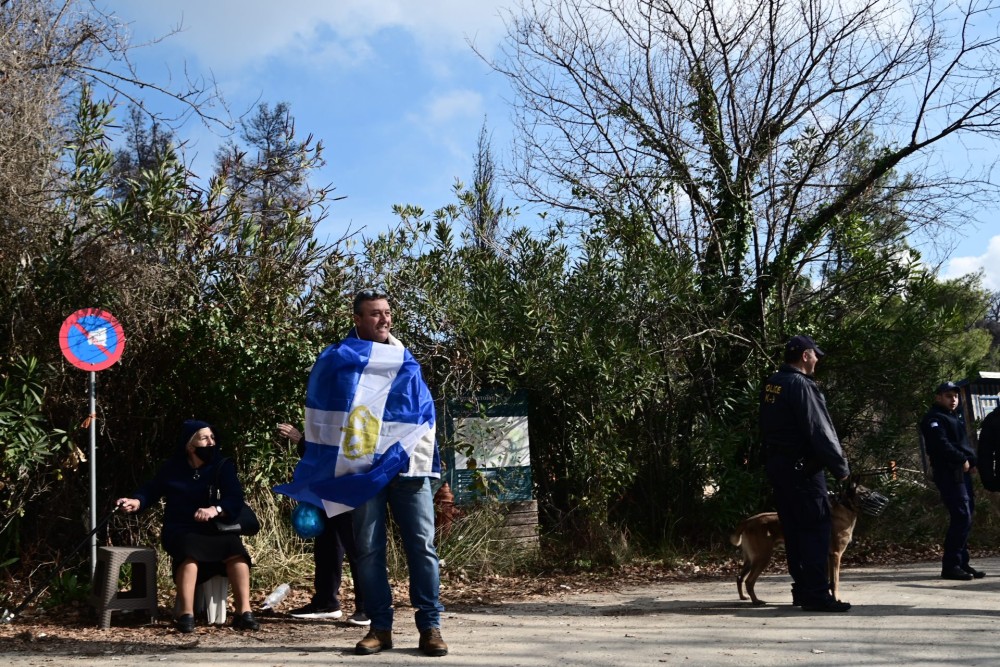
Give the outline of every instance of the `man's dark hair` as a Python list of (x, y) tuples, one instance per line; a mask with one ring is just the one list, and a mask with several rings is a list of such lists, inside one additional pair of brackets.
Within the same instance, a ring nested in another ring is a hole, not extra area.
[(783, 360), (785, 364), (795, 364), (801, 361), (805, 350), (798, 348), (788, 349), (786, 348), (784, 352), (784, 356)]
[(784, 359), (784, 363), (789, 364), (796, 364), (802, 360), (802, 354), (809, 349), (814, 349), (818, 357), (823, 357), (825, 354), (811, 337), (802, 334), (793, 336), (789, 339), (785, 346)]
[(354, 314), (361, 315), (361, 306), (363, 302), (384, 299), (388, 299), (388, 295), (384, 292), (380, 290), (371, 288), (367, 288), (359, 291), (355, 294), (353, 301), (353, 310)]

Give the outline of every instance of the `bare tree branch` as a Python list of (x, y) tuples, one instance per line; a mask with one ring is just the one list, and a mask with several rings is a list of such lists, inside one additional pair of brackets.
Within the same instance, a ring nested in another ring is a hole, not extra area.
[(763, 306), (770, 298), (788, 299), (793, 285), (836, 254), (838, 224), (880, 203), (900, 212), (907, 225), (882, 243), (898, 243), (919, 228), (963, 225), (996, 189), (991, 165), (980, 175), (972, 175), (967, 164), (940, 166), (932, 162), (938, 151), (967, 137), (1000, 139), (1000, 5), (994, 0), (969, 0), (963, 5), (926, 0), (734, 0), (527, 0), (507, 17), (508, 37), (492, 66), (509, 79), (515, 90), (518, 162), (508, 175), (530, 201), (591, 215), (620, 210), (645, 216), (663, 244), (697, 261), (708, 288), (719, 288), (731, 304), (749, 299)]

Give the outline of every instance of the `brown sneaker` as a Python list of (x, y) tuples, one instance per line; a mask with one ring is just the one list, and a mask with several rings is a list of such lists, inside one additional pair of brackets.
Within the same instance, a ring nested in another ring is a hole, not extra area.
[(434, 657), (439, 657), (447, 655), (448, 651), (448, 647), (442, 638), (441, 633), (439, 628), (430, 628), (420, 631), (419, 649), (426, 655)]
[(369, 655), (378, 653), (392, 648), (392, 635), (391, 630), (377, 630), (373, 628), (368, 633), (361, 641), (356, 644), (355, 653), (359, 655)]

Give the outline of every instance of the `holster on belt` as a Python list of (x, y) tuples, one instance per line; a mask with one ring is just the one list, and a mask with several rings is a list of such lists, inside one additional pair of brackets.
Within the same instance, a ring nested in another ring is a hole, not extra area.
[(795, 470), (801, 473), (805, 476), (810, 476), (822, 469), (823, 465), (815, 457), (803, 456), (801, 449), (797, 447), (774, 445), (769, 445), (767, 451), (769, 456), (777, 456), (792, 462)]
[(796, 469), (801, 471), (803, 475), (808, 477), (813, 475), (823, 469), (823, 465), (821, 461), (813, 457), (804, 458), (796, 464)]

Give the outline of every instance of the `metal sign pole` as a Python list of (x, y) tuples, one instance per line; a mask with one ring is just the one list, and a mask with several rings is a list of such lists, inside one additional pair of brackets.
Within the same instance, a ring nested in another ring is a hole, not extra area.
[[(90, 445), (89, 449), (90, 465), (90, 525), (92, 529), (97, 525), (96, 509), (97, 505), (96, 460), (96, 372), (92, 370), (89, 374), (89, 425)], [(95, 573), (97, 560), (97, 541), (96, 530), (90, 536), (91, 548), (91, 579)]]
[(94, 308), (86, 308), (74, 312), (64, 320), (59, 333), (59, 344), (65, 358), (75, 367), (90, 372), (88, 391), (89, 395), (90, 485), (91, 570), (92, 578), (96, 570), (97, 558), (97, 490), (96, 449), (96, 371), (107, 369), (121, 359), (125, 345), (125, 335), (120, 324), (110, 313)]

